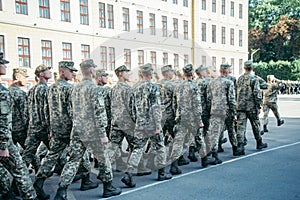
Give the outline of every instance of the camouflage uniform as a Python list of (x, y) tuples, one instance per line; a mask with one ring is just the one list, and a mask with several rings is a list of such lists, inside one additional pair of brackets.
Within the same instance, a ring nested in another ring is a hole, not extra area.
[(111, 122), (112, 118), (111, 107), (111, 88), (108, 86), (104, 86), (98, 85), (101, 89), (102, 94), (104, 99), (105, 106), (107, 117), (107, 125), (106, 129), (107, 137), (110, 138)]
[(3, 150), (8, 149), (10, 156), (6, 159), (0, 160), (0, 182), (2, 182), (1, 186), (3, 189), (0, 193), (4, 194), (8, 192), (7, 190), (9, 187), (9, 181), (7, 181), (9, 178), (9, 172), (13, 177), (23, 198), (24, 199), (33, 199), (37, 196), (33, 187), (32, 182), (29, 175), (28, 170), (19, 152), (17, 147), (13, 144), (11, 136), (12, 121), (11, 104), (11, 98), (9, 92), (9, 90), (5, 88), (1, 83), (0, 85), (0, 149)]

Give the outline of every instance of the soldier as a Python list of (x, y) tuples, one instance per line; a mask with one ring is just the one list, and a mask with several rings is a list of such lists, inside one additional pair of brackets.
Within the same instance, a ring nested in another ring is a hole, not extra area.
[[(9, 172), (16, 182), (21, 195), (24, 200), (36, 199), (36, 194), (31, 181), (28, 170), (19, 152), (17, 147), (13, 144), (11, 132), (12, 124), (12, 120), (11, 105), (12, 101), (8, 89), (1, 84), (0, 85), (0, 183), (1, 181), (0, 188), (1, 188), (0, 193), (2, 195), (2, 199), (14, 199), (14, 197), (9, 189), (10, 189), (9, 184), (10, 184), (9, 177), (10, 177)], [(2, 75), (6, 75), (6, 65), (10, 62), (2, 58), (4, 53), (0, 53), (0, 82)]]
[(133, 88), (132, 107), (132, 117), (135, 121), (135, 125), (133, 145), (133, 150), (128, 160), (128, 167), (125, 173), (125, 175), (121, 180), (126, 186), (131, 187), (135, 187), (135, 183), (133, 182), (132, 175), (133, 170), (138, 167), (138, 163), (139, 164), (144, 152), (144, 148), (149, 140), (151, 140), (151, 153), (156, 150), (156, 156), (158, 172), (158, 181), (166, 180), (172, 178), (169, 174), (165, 173), (166, 157), (166, 150), (164, 145), (163, 136), (161, 125), (161, 118), (162, 114), (161, 109), (160, 94), (158, 86), (151, 82), (153, 75), (153, 70), (152, 65), (149, 63), (139, 67), (139, 73), (141, 74), (142, 80)]
[(172, 160), (178, 159), (183, 153), (183, 148), (191, 146), (191, 143), (195, 143), (195, 136), (198, 141), (200, 152), (202, 167), (207, 167), (207, 161), (206, 148), (204, 140), (200, 130), (204, 126), (201, 118), (202, 114), (201, 98), (200, 93), (193, 79), (194, 75), (194, 70), (192, 65), (188, 63), (183, 69), (185, 80), (180, 83), (176, 88), (174, 94), (174, 109), (176, 114), (175, 119), (176, 124), (174, 128), (175, 137), (173, 143), (173, 148), (170, 156)]
[[(43, 189), (43, 185), (46, 178), (52, 175), (51, 174), (52, 169), (57, 162), (60, 157), (65, 149), (70, 143), (70, 135), (72, 127), (72, 112), (71, 97), (72, 85), (66, 81), (72, 80), (77, 69), (74, 68), (74, 62), (68, 61), (62, 61), (58, 63), (59, 67), (59, 79), (53, 84), (49, 87), (47, 93), (48, 105), (45, 106), (45, 110), (49, 113), (49, 119), (51, 139), (50, 144), (50, 148), (46, 156), (42, 161), (41, 166), (36, 175), (36, 179), (34, 183), (35, 188), (39, 199), (49, 199), (50, 195), (46, 194)], [(98, 187), (98, 184), (91, 182), (89, 178), (89, 173), (90, 169), (86, 168), (82, 180), (80, 190), (84, 191), (85, 190), (92, 189)], [(88, 159), (81, 160), (86, 163), (82, 165), (90, 167), (90, 163)]]
[(39, 65), (35, 70), (35, 74), (39, 80), (38, 84), (33, 87), (29, 90), (28, 96), (29, 118), (29, 123), (27, 137), (25, 143), (26, 147), (23, 154), (23, 158), (27, 165), (32, 164), (36, 172), (36, 174), (40, 165), (39, 159), (35, 164), (34, 158), (38, 148), (42, 141), (47, 147), (49, 150), (49, 125), (47, 121), (48, 117), (44, 111), (44, 106), (46, 105), (47, 99), (46, 92), (48, 87), (47, 84), (48, 80), (52, 77), (51, 68), (44, 65)]
[(244, 136), (246, 129), (247, 119), (249, 119), (252, 127), (253, 133), (255, 137), (257, 144), (256, 148), (259, 149), (267, 148), (267, 143), (262, 143), (262, 138), (260, 132), (260, 126), (259, 115), (261, 107), (260, 106), (262, 99), (259, 84), (259, 80), (253, 75), (251, 73), (253, 70), (253, 61), (246, 61), (244, 65), (245, 73), (241, 76), (239, 78), (237, 82), (237, 136), (238, 146), (240, 149), (242, 154), (244, 155)]
[[(226, 119), (230, 118), (234, 121), (238, 120), (237, 119), (236, 110), (235, 90), (233, 81), (227, 80), (229, 79), (225, 77), (229, 74), (230, 65), (226, 64), (222, 64), (220, 67), (220, 74), (222, 75), (214, 79), (209, 83), (208, 90), (208, 105), (210, 109), (210, 115), (211, 113), (210, 122), (210, 126), (209, 124), (210, 130), (208, 135), (209, 141), (208, 139), (207, 150), (212, 152), (212, 156), (215, 160), (210, 164), (219, 164), (223, 162), (218, 158), (217, 147), (219, 140), (220, 134), (223, 129)], [(232, 145), (233, 155), (236, 156), (241, 155), (237, 148), (237, 142), (235, 133), (233, 129), (233, 124), (231, 121), (231, 126), (228, 130), (229, 137)]]
[(267, 126), (268, 124), (268, 118), (269, 110), (271, 109), (273, 112), (277, 120), (277, 126), (282, 126), (280, 125), (284, 124), (284, 120), (281, 119), (278, 110), (277, 100), (277, 95), (282, 86), (281, 81), (275, 78), (274, 75), (268, 75), (267, 78), (268, 84), (268, 88), (265, 90), (263, 90), (263, 113), (264, 113), (262, 122), (263, 124), (263, 128), (264, 132), (268, 132)]
[(83, 77), (82, 81), (74, 86), (71, 96), (72, 103), (73, 125), (71, 134), (70, 149), (71, 149), (70, 158), (64, 167), (60, 179), (59, 187), (54, 200), (67, 199), (67, 188), (72, 182), (78, 169), (81, 159), (82, 159), (87, 148), (91, 149), (99, 162), (99, 173), (97, 177), (99, 179), (103, 182), (103, 197), (108, 197), (121, 194), (121, 190), (112, 186), (112, 181), (113, 177), (110, 160), (109, 159), (107, 149), (107, 145), (109, 141), (106, 134), (106, 130), (107, 122), (104, 101), (99, 87), (93, 82), (92, 78), (95, 78), (95, 65), (93, 59), (88, 59), (81, 63), (80, 66)]
[(125, 137), (129, 145), (129, 151), (132, 151), (133, 145), (132, 147), (132, 142), (134, 138), (133, 136), (135, 124), (133, 120), (131, 110), (132, 112), (132, 107), (130, 99), (131, 98), (132, 90), (131, 86), (127, 83), (129, 80), (129, 70), (124, 64), (115, 69), (116, 76), (118, 77), (118, 81), (116, 85), (112, 88), (111, 93), (111, 103), (112, 119), (111, 136), (112, 154), (112, 158), (116, 158), (116, 169), (125, 171), (127, 169), (126, 164), (122, 159), (122, 142)]

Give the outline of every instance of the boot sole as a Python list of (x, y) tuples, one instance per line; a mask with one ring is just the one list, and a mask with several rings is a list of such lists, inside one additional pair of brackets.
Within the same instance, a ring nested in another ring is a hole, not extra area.
[(122, 192), (121, 190), (120, 192), (114, 193), (110, 195), (104, 195), (101, 197), (106, 198), (114, 196), (117, 196), (121, 194)]

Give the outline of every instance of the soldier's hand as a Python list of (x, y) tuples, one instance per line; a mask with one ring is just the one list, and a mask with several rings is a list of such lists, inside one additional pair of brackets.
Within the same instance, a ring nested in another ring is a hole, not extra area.
[(237, 120), (237, 115), (233, 115), (233, 121), (236, 122)]
[(9, 153), (8, 149), (4, 149), (6, 150), (0, 150), (0, 160), (7, 160), (5, 159), (9, 158)]
[(102, 138), (101, 139), (101, 143), (103, 144), (107, 144), (109, 142), (108, 137), (104, 137)]
[(199, 123), (199, 128), (203, 128), (204, 126), (203, 122)]
[(161, 131), (160, 130), (156, 130), (155, 133), (157, 135), (159, 135)]

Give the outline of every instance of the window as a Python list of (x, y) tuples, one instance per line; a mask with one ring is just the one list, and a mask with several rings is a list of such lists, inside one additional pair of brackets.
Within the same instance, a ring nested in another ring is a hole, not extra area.
[(212, 66), (215, 70), (216, 68), (216, 57), (214, 55), (212, 58)]
[(114, 18), (113, 5), (107, 4), (107, 8), (108, 22), (108, 28), (110, 29), (114, 29)]
[(109, 63), (109, 68), (110, 70), (114, 70), (115, 68), (115, 48), (113, 47), (109, 47), (109, 61), (108, 65)]
[(177, 18), (173, 18), (173, 36), (174, 38), (178, 38), (178, 19)]
[(243, 72), (243, 59), (239, 59), (239, 74), (242, 74)]
[(185, 54), (184, 57), (184, 66), (188, 64), (189, 63), (189, 59), (187, 54)]
[(206, 41), (206, 23), (202, 23), (201, 28), (202, 41)]
[(61, 21), (67, 22), (71, 22), (70, 13), (70, 0), (60, 0), (61, 16)]
[(223, 27), (221, 29), (221, 43), (224, 44), (226, 43), (226, 39), (225, 35), (226, 29), (227, 28)]
[(216, 13), (216, 0), (212, 0), (212, 12)]
[(179, 66), (179, 58), (178, 54), (174, 54), (174, 68), (178, 68)]
[(155, 25), (155, 14), (151, 13), (149, 14), (149, 18), (150, 22), (149, 20), (150, 26), (150, 33), (151, 35), (155, 35), (156, 34)]
[(230, 45), (234, 45), (234, 30), (232, 27), (230, 30)]
[(168, 63), (168, 53), (167, 52), (163, 52), (163, 65), (167, 65)]
[(5, 52), (4, 49), (5, 49), (4, 46), (5, 48), (4, 43), (4, 35), (0, 35), (0, 52), (3, 52), (5, 56)]
[(212, 25), (212, 43), (216, 43), (216, 25)]
[(88, 0), (80, 0), (80, 24), (87, 25), (89, 25), (88, 7)]
[(0, 0), (0, 11), (2, 11), (3, 10), (2, 5), (2, 0)]
[(242, 19), (243, 17), (243, 5), (241, 4), (239, 4), (239, 19)]
[(224, 57), (222, 57), (222, 64), (226, 63), (226, 58)]
[(163, 0), (161, 1), (167, 2), (167, 0)]
[(183, 22), (184, 26), (183, 29), (184, 27), (184, 39), (187, 40), (188, 40), (188, 21), (184, 20)]
[(155, 51), (151, 51), (150, 53), (151, 57), (151, 63), (154, 68), (156, 68), (156, 63), (157, 65), (156, 58), (156, 52)]
[(126, 31), (130, 31), (129, 20), (129, 10), (128, 8), (124, 8), (123, 6), (123, 30)]
[(105, 4), (100, 2), (99, 3), (99, 23), (101, 28), (105, 28), (106, 26), (105, 11)]
[(202, 10), (206, 10), (206, 0), (202, 0)]
[(100, 66), (102, 69), (107, 70), (107, 47), (105, 46), (100, 46), (100, 64), (101, 62)]
[(183, 0), (183, 5), (184, 7), (188, 7), (188, 0)]
[(88, 45), (81, 44), (81, 56), (82, 60), (85, 60), (90, 58), (90, 46)]
[(29, 39), (27, 38), (23, 38), (19, 37), (18, 40), (18, 59), (19, 67), (30, 67), (30, 52)]
[(142, 50), (138, 50), (138, 66), (140, 66), (144, 64), (144, 51)]
[(231, 1), (230, 12), (230, 16), (234, 17), (234, 3), (235, 2)]
[(45, 65), (49, 67), (50, 67), (54, 66), (52, 64), (52, 42), (47, 40), (43, 40), (41, 41), (42, 55), (42, 63)]
[(124, 64), (130, 69), (131, 69), (131, 50), (129, 49), (124, 49), (124, 60), (125, 60)]
[(230, 65), (231, 63), (231, 68), (229, 68), (233, 70), (230, 72), (234, 74), (234, 58), (231, 58), (231, 62)]
[(173, 0), (173, 4), (178, 4), (178, 0)]
[(39, 9), (40, 17), (43, 18), (48, 18), (49, 20), (50, 16), (50, 13), (49, 0), (39, 0)]
[(243, 45), (243, 31), (241, 30), (239, 30), (239, 46), (242, 47)]
[(224, 15), (226, 14), (226, 9), (225, 6), (226, 6), (225, 2), (226, 4), (225, 0), (222, 0), (221, 3), (221, 14)]
[(71, 61), (72, 59), (72, 44), (70, 43), (62, 43), (63, 59), (64, 60)]
[(16, 13), (18, 14), (22, 14), (27, 15), (28, 13), (28, 11), (27, 0), (16, 0), (15, 3), (16, 9)]
[(137, 11), (137, 25), (138, 33), (143, 33), (143, 12), (141, 11)]
[(162, 16), (162, 25), (163, 37), (167, 37), (167, 16)]
[(205, 66), (206, 66), (206, 56), (202, 56), (202, 65)]

